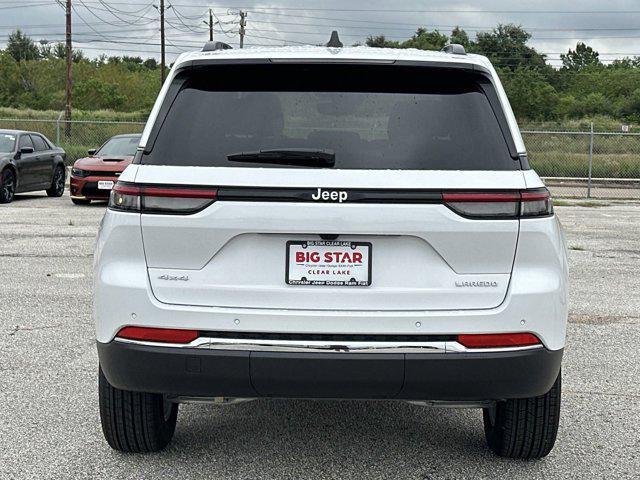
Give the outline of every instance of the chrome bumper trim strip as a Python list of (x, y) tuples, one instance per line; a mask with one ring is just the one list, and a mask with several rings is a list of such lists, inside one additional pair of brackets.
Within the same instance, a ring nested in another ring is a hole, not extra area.
[(198, 348), (214, 350), (225, 350), (312, 353), (316, 352), (349, 353), (474, 353), (509, 352), (543, 348), (543, 344), (520, 347), (488, 348), (474, 348), (470, 349), (455, 341), (411, 342), (377, 342), (373, 341), (365, 342), (331, 343), (324, 341), (261, 339), (244, 339), (200, 337), (189, 344), (174, 344), (133, 340), (116, 338), (115, 341), (140, 345), (163, 347), (184, 348)]

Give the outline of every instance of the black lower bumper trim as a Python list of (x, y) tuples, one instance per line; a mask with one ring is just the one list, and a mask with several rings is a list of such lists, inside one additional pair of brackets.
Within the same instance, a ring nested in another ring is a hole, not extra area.
[(120, 389), (193, 397), (245, 397), (392, 399), (477, 401), (532, 397), (544, 394), (550, 389), (559, 372), (563, 351), (552, 351), (544, 349), (491, 353), (362, 354), (356, 353), (293, 353), (232, 351), (147, 346), (113, 341), (109, 343), (98, 343), (98, 353), (103, 372), (113, 386)]

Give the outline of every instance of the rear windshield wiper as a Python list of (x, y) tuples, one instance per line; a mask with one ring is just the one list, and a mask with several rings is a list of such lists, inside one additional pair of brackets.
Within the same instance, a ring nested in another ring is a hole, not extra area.
[(335, 163), (335, 154), (332, 150), (322, 149), (290, 148), (285, 149), (267, 149), (235, 153), (227, 155), (228, 161), (258, 163), (311, 166), (314, 167), (333, 167)]

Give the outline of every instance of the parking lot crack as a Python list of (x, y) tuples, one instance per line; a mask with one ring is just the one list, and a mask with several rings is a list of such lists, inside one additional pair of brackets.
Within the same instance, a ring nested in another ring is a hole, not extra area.
[(566, 393), (581, 394), (590, 395), (609, 396), (614, 397), (627, 398), (640, 399), (640, 394), (626, 393), (599, 392), (584, 390), (578, 390), (564, 389), (565, 394)]
[(46, 325), (29, 327), (25, 326), (15, 325), (13, 329), (9, 332), (8, 336), (14, 336), (20, 331), (33, 331), (56, 328), (64, 326), (64, 324), (54, 324), (50, 325)]
[(635, 324), (640, 321), (640, 317), (636, 316), (602, 315), (580, 314), (570, 314), (568, 319), (569, 323), (578, 324), (606, 325), (609, 324)]

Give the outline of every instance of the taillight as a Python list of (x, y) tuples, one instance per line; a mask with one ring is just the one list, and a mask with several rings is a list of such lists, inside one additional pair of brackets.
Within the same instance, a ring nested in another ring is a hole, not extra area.
[(140, 212), (140, 207), (141, 187), (117, 183), (113, 188), (111, 192), (108, 207), (115, 210), (132, 211)]
[(529, 333), (500, 333), (498, 334), (465, 334), (457, 336), (457, 342), (468, 348), (496, 348), (517, 347), (532, 346), (542, 344), (536, 335)]
[(182, 187), (139, 185), (122, 183), (118, 182), (112, 190), (109, 202), (109, 208), (116, 210), (141, 212), (146, 213), (187, 214), (198, 212), (213, 203), (217, 198), (217, 189), (213, 188), (193, 187)]
[(470, 218), (491, 219), (510, 219), (527, 217), (546, 216), (553, 214), (553, 207), (549, 192), (546, 188), (531, 190), (526, 190), (514, 192), (455, 192), (443, 193), (443, 201), (448, 208), (461, 215)]
[(443, 193), (443, 200), (447, 206), (457, 213), (464, 216), (474, 218), (512, 218), (517, 217), (519, 210), (520, 193), (516, 192), (484, 192), (480, 193), (466, 192), (456, 192), (454, 193)]
[(199, 332), (195, 330), (160, 328), (128, 326), (123, 328), (117, 333), (116, 337), (125, 339), (143, 341), (184, 344), (189, 343), (199, 337)]
[(547, 216), (553, 214), (553, 206), (549, 191), (545, 188), (541, 189), (521, 191), (521, 209), (520, 213), (521, 217), (526, 217)]

